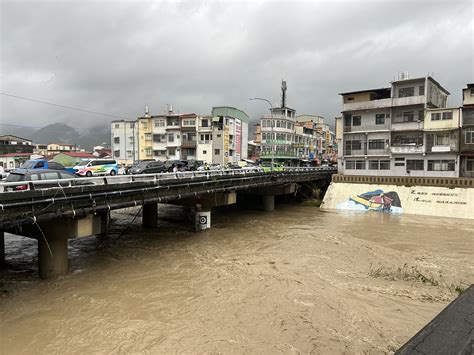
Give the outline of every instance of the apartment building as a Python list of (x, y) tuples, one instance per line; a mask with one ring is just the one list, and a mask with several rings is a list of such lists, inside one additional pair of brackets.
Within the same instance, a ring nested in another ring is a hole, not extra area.
[(411, 79), (405, 73), (400, 79), (392, 82), (390, 87), (341, 93), (342, 99), (342, 145), (338, 160), (340, 172), (351, 175), (404, 176), (434, 176), (453, 177), (459, 175), (459, 165), (457, 159), (457, 133), (459, 129), (459, 109), (446, 107), (449, 92), (430, 76)]
[(147, 111), (143, 117), (139, 117), (136, 122), (137, 132), (137, 144), (136, 148), (138, 159), (173, 160), (198, 160), (225, 165), (229, 163), (236, 163), (241, 159), (247, 158), (248, 124), (248, 116), (242, 110), (225, 106), (212, 108), (212, 116), (199, 116), (194, 113), (186, 113), (182, 114), (173, 112), (170, 105), (167, 111), (164, 115), (150, 115)]
[(65, 152), (84, 152), (85, 150), (80, 148), (76, 145), (75, 144), (61, 143), (51, 143), (47, 144), (47, 152), (49, 155), (62, 153)]
[(460, 175), (464, 177), (474, 177), (474, 83), (470, 83), (463, 89), (462, 104), (461, 112), (462, 112), (461, 118), (462, 126), (460, 136)]
[(31, 140), (24, 138), (12, 135), (0, 135), (0, 154), (21, 153), (26, 153), (33, 154), (34, 147)]
[(136, 143), (138, 139), (138, 132), (135, 121), (119, 120), (111, 121), (111, 145), (112, 157), (116, 159), (119, 164), (129, 164), (138, 159), (139, 152), (136, 148)]
[(271, 107), (271, 115), (262, 115), (256, 139), (260, 139), (261, 148), (260, 151), (260, 159), (265, 160), (274, 159), (274, 161), (284, 163), (290, 165), (298, 165), (300, 161), (307, 162), (313, 161), (318, 157), (322, 157), (326, 151), (326, 131), (329, 131), (329, 126), (324, 123), (324, 118), (316, 115), (304, 115), (296, 116), (296, 110), (286, 106), (286, 82), (282, 81), (282, 99), (280, 107)]
[(212, 107), (212, 140), (213, 150), (212, 163), (217, 163), (222, 165), (226, 165), (231, 163), (236, 164), (242, 159), (247, 159), (248, 155), (248, 127), (249, 117), (245, 112), (236, 108), (227, 106)]

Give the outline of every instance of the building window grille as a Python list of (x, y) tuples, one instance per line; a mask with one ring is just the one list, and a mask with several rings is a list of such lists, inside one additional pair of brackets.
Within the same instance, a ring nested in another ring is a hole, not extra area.
[(428, 160), (428, 171), (455, 171), (455, 160)]
[(390, 160), (369, 160), (369, 169), (372, 170), (390, 170)]
[(119, 144), (120, 142), (120, 137), (114, 137), (114, 144)]
[(364, 170), (365, 168), (366, 163), (365, 160), (346, 160), (346, 169), (353, 170)]
[(443, 112), (442, 115), (442, 120), (451, 120), (452, 118), (452, 112)]
[(376, 125), (385, 124), (385, 114), (376, 114), (375, 121)]
[(468, 144), (474, 144), (474, 129), (467, 129), (465, 133), (465, 143)]
[(352, 119), (353, 119), (352, 121), (352, 125), (355, 126), (361, 126), (361, 116), (353, 116)]
[(470, 172), (474, 172), (474, 158), (470, 157), (469, 156), (466, 160), (466, 171)]
[(406, 169), (407, 171), (424, 170), (424, 160), (411, 160), (407, 159), (406, 164), (407, 162)]
[(375, 140), (369, 140), (369, 149), (384, 149), (385, 143), (383, 139), (379, 139)]
[(406, 88), (400, 88), (399, 91), (399, 96), (400, 98), (405, 97), (409, 97), (414, 96), (414, 87), (408, 87)]

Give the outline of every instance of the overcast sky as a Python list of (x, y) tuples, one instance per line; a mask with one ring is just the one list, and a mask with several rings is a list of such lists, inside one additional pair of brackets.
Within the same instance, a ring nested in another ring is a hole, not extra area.
[[(279, 103), (281, 79), (287, 80), (288, 105), (296, 109), (298, 114), (320, 114), (332, 122), (342, 109), (339, 92), (387, 86), (402, 71), (409, 71), (411, 78), (431, 73), (452, 94), (447, 104), (460, 105), (461, 90), (467, 82), (474, 82), (474, 42), (473, 1), (391, 1), (299, 2), (194, 2), (70, 1), (1, 1), (1, 92), (136, 119), (148, 105), (152, 114), (163, 113), (167, 104), (173, 104), (175, 111), (209, 114), (212, 106), (227, 105), (242, 109), (254, 119), (269, 111), (265, 102), (249, 101), (248, 97), (259, 96)], [(55, 122), (74, 124), (77, 128), (110, 122), (110, 118), (71, 111), (24, 101), (1, 95), (0, 123), (40, 126)]]

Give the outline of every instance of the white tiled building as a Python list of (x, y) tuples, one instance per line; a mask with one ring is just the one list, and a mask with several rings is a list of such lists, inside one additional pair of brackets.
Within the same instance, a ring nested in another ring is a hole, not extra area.
[(134, 160), (138, 159), (138, 150), (136, 144), (138, 140), (138, 131), (136, 128), (136, 121), (119, 120), (121, 121), (111, 121), (111, 146), (112, 156), (121, 164), (131, 164)]
[(342, 115), (343, 137), (339, 157), (339, 172), (349, 175), (402, 176), (431, 176), (454, 177), (459, 176), (458, 146), (459, 118), (459, 108), (446, 108), (449, 92), (430, 76), (420, 78), (410, 79), (405, 76), (400, 80), (392, 82), (390, 87), (377, 89), (341, 93), (343, 102)]

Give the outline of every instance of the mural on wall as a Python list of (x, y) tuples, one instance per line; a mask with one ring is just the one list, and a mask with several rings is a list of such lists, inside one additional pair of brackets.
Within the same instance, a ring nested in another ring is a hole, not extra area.
[(337, 209), (345, 209), (367, 211), (374, 211), (390, 213), (403, 213), (400, 199), (396, 191), (385, 192), (378, 188), (377, 190), (371, 191), (356, 195), (351, 196), (347, 201), (342, 202), (337, 205)]

